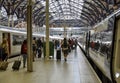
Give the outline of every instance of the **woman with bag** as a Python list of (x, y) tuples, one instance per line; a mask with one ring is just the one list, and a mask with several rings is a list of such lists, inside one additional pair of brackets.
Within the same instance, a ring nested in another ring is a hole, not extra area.
[(64, 56), (64, 60), (67, 61), (68, 50), (69, 44), (66, 38), (63, 39), (65, 40), (63, 40), (61, 45)]
[(1, 52), (2, 50), (1, 54), (2, 52), (2, 58), (1, 56), (2, 61), (6, 60), (7, 62), (7, 58), (9, 54), (9, 48), (8, 44), (7, 39), (3, 39), (3, 41), (1, 45)]

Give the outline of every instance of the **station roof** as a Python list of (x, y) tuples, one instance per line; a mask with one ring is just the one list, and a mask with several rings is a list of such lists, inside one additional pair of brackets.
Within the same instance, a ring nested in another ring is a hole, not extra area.
[[(115, 11), (120, 7), (120, 0), (49, 0), (49, 20), (50, 26), (57, 27), (61, 27), (65, 25), (65, 26), (70, 27), (84, 27), (93, 26), (97, 23), (98, 23), (102, 20), (106, 18), (107, 16), (111, 14)], [(26, 21), (27, 7), (27, 1), (29, 0), (0, 0), (0, 25), (4, 25), (8, 26), (8, 18), (10, 22), (10, 27), (12, 24), (12, 15), (13, 17), (15, 27), (19, 22), (24, 21), (24, 22)], [(33, 12), (32, 10), (33, 15), (32, 16), (33, 20), (33, 24), (42, 27), (44, 24), (45, 26), (45, 20), (46, 14), (45, 16), (46, 1), (44, 0), (33, 0)]]

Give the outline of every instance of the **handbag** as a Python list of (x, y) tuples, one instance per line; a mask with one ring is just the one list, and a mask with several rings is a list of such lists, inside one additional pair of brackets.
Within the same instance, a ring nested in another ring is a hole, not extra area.
[(67, 48), (62, 48), (62, 50), (68, 50), (68, 46)]
[(6, 70), (8, 66), (8, 62), (6, 61), (0, 61), (0, 70)]

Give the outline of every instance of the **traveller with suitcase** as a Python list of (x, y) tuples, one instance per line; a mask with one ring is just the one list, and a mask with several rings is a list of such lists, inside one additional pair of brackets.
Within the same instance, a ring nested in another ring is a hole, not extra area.
[(22, 45), (21, 48), (21, 53), (23, 57), (23, 68), (25, 68), (27, 57), (27, 40), (24, 40)]
[(6, 70), (8, 66), (8, 62), (7, 61), (9, 53), (9, 49), (7, 39), (4, 38), (0, 46), (0, 61), (1, 59), (0, 64), (0, 70)]
[[(27, 40), (24, 40), (22, 45), (21, 48), (21, 53), (23, 57), (23, 68), (25, 68), (27, 56)], [(13, 70), (19, 70), (21, 64), (21, 60), (20, 55), (17, 61), (16, 59), (12, 67)]]

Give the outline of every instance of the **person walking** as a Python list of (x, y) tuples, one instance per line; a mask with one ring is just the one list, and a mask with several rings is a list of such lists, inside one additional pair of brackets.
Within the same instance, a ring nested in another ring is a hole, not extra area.
[(25, 68), (27, 57), (27, 40), (24, 40), (22, 45), (21, 48), (21, 53), (23, 57), (23, 68)]
[(67, 61), (68, 49), (69, 44), (66, 38), (64, 38), (61, 45), (64, 56), (64, 60)]
[(38, 58), (41, 58), (42, 53), (43, 43), (40, 38), (37, 40), (37, 48)]

